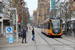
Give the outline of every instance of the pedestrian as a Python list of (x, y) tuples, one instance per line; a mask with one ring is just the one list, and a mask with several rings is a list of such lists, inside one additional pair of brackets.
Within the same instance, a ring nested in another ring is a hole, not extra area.
[(23, 29), (23, 36), (22, 43), (24, 43), (23, 41), (25, 38), (25, 43), (27, 43), (26, 40), (26, 29), (27, 28)]
[(27, 32), (28, 30), (28, 26), (26, 30)]
[(73, 29), (74, 35), (75, 38), (75, 26)]
[(32, 40), (34, 41), (35, 36), (34, 29), (33, 27), (32, 32), (32, 37), (33, 35)]

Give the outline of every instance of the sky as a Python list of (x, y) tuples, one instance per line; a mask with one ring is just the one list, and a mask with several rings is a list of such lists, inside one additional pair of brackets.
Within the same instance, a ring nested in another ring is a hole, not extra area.
[(33, 10), (36, 10), (37, 8), (38, 0), (24, 0), (27, 4), (28, 9), (29, 7), (30, 16), (34, 15), (33, 14)]

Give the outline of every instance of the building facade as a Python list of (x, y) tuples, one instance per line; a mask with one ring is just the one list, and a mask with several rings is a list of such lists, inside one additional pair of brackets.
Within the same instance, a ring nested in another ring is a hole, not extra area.
[(0, 37), (3, 36), (5, 36), (5, 27), (10, 25), (10, 11), (9, 13), (8, 9), (10, 6), (10, 2), (7, 0), (0, 0)]
[(2, 14), (3, 11), (2, 6), (2, 2), (4, 1), (0, 0), (0, 36), (3, 36), (3, 12)]
[(37, 10), (33, 10), (33, 14), (34, 22), (33, 20), (34, 26), (37, 26)]
[[(24, 25), (27, 24), (26, 21), (24, 19), (26, 19), (29, 20), (29, 11), (28, 11), (28, 8), (25, 7), (25, 3), (24, 0), (0, 0), (0, 36), (5, 36), (5, 28), (6, 26), (13, 26), (14, 29), (13, 30), (16, 30), (16, 28), (18, 28), (19, 32), (22, 27), (21, 26), (22, 24), (21, 23), (23, 23)], [(22, 19), (24, 22), (21, 21)], [(26, 16), (27, 18), (24, 17)], [(14, 9), (17, 8), (17, 9)], [(19, 27), (16, 26), (19, 26)], [(13, 21), (11, 22), (11, 21)], [(29, 22), (27, 21), (27, 22)], [(10, 10), (11, 9), (11, 10)], [(26, 16), (27, 15), (27, 16)], [(23, 18), (22, 18), (23, 17)], [(17, 24), (16, 23), (17, 23)]]
[(38, 25), (44, 20), (46, 19), (49, 14), (50, 8), (50, 0), (38, 0), (38, 4), (37, 13), (37, 18), (38, 22), (37, 20)]

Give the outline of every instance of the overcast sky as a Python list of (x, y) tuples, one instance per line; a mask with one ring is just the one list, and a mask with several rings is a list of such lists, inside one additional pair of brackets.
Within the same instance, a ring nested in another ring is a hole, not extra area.
[(27, 6), (29, 9), (30, 14), (32, 17), (33, 13), (33, 10), (36, 10), (37, 8), (38, 1), (36, 0), (25, 0), (26, 4), (27, 2)]

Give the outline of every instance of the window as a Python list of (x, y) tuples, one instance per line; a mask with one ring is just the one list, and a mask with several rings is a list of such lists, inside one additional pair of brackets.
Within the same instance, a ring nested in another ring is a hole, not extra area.
[(22, 1), (24, 0), (19, 0)]
[(45, 0), (41, 0), (39, 1), (43, 1)]
[(60, 20), (54, 21), (56, 20), (52, 20), (52, 21), (51, 25), (52, 23), (52, 28), (61, 28), (61, 24)]
[(50, 23), (49, 22), (42, 24), (44, 25), (44, 29), (50, 29)]
[(39, 6), (42, 7), (42, 5)]
[(48, 21), (48, 29), (50, 29), (50, 23)]
[(45, 6), (42, 4), (40, 4), (41, 9), (43, 7)]
[(58, 2), (60, 0), (55, 0), (55, 2)]
[(0, 12), (2, 12), (2, 2), (0, 2)]

